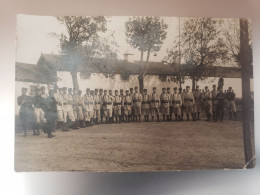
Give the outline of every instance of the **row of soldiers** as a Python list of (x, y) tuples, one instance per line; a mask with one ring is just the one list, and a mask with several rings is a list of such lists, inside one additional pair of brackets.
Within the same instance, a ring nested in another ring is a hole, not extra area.
[[(149, 116), (153, 122), (155, 117), (159, 123), (161, 113), (164, 121), (171, 121), (174, 115), (176, 121), (182, 121), (184, 117), (183, 115), (186, 114), (186, 119), (189, 120), (191, 115), (193, 121), (200, 120), (200, 114), (203, 109), (207, 116), (207, 120), (210, 120), (212, 115), (215, 121), (219, 120), (223, 122), (225, 104), (228, 106), (231, 119), (233, 114), (236, 119), (235, 95), (231, 87), (224, 93), (222, 88), (217, 89), (215, 84), (212, 91), (206, 86), (204, 92), (199, 89), (199, 85), (192, 93), (188, 85), (185, 90), (174, 88), (172, 94), (170, 88), (162, 88), (162, 94), (157, 93), (157, 89), (155, 86), (151, 95), (147, 94), (147, 88), (141, 94), (137, 86), (126, 91), (120, 90), (115, 90), (115, 94), (110, 90), (96, 89), (94, 90), (86, 89), (86, 94), (83, 95), (81, 90), (63, 87), (64, 88), (55, 88), (49, 92), (50, 96), (47, 95), (44, 87), (36, 90), (36, 96), (33, 97), (29, 107), (33, 108), (34, 118), (35, 124), (33, 130), (33, 135), (38, 135), (41, 122), (46, 124), (45, 112), (49, 112), (50, 102), (54, 102), (55, 108), (51, 107), (55, 116), (51, 123), (52, 127), (47, 127), (52, 130), (48, 133), (48, 137), (54, 137), (51, 132), (55, 130), (55, 120), (58, 128), (61, 127), (63, 131), (67, 131), (71, 128), (75, 129), (105, 122), (110, 123), (116, 122), (117, 123), (135, 121), (141, 122), (141, 115), (143, 115), (145, 121), (149, 122)], [(18, 105), (21, 105), (20, 114), (24, 109), (21, 100), (23, 95), (18, 98)], [(51, 97), (52, 101), (49, 100)]]

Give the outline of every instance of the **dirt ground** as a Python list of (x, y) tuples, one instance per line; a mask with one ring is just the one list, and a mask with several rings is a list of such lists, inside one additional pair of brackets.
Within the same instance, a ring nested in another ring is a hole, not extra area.
[(49, 139), (42, 132), (40, 136), (33, 136), (31, 131), (27, 137), (23, 137), (21, 132), (15, 135), (15, 170), (18, 171), (121, 171), (152, 171), (206, 169), (242, 168), (244, 164), (242, 121), (224, 121), (224, 123), (208, 122), (204, 121), (188, 122), (150, 122), (115, 124), (104, 124), (67, 132), (55, 131), (56, 137)]

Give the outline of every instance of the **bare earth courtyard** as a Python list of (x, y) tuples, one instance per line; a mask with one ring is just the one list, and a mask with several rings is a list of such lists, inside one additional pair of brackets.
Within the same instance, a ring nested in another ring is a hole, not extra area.
[(55, 131), (56, 137), (48, 140), (42, 132), (40, 136), (33, 136), (30, 131), (27, 137), (23, 137), (21, 132), (15, 135), (15, 170), (18, 171), (120, 171), (138, 171), (175, 170), (208, 169), (243, 168), (244, 162), (242, 122), (238, 121), (224, 121), (224, 123), (207, 122), (203, 121), (189, 122), (152, 122), (113, 124), (104, 124), (67, 132)]

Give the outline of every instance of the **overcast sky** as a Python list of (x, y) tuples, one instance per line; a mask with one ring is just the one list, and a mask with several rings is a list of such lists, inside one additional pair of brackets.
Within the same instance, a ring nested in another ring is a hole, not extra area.
[[(58, 34), (66, 33), (65, 27), (59, 23), (55, 17), (48, 16), (17, 15), (17, 24), (16, 61), (19, 62), (35, 64), (38, 60), (41, 54), (41, 53), (50, 54), (59, 54), (59, 39), (52, 36), (49, 34), (54, 32)], [(123, 54), (126, 52), (134, 54), (133, 56), (130, 56), (130, 60), (140, 60), (140, 53), (137, 49), (133, 49), (126, 41), (125, 30), (125, 23), (129, 17), (115, 16), (117, 17), (108, 17), (109, 22), (107, 23), (108, 33), (114, 31), (115, 39), (119, 47), (118, 50), (118, 58), (123, 60)], [(174, 40), (178, 34), (178, 18), (174, 17), (161, 17), (165, 22), (168, 26), (167, 33), (167, 37), (164, 41), (163, 45), (161, 49), (157, 54), (157, 56), (152, 55), (150, 58), (151, 61), (161, 61), (166, 54), (167, 56), (167, 48), (171, 48)]]

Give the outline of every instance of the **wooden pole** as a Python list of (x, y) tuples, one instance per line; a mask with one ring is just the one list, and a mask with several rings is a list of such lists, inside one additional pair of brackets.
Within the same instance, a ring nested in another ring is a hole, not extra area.
[(242, 80), (242, 105), (243, 127), (243, 132), (244, 148), (245, 162), (246, 168), (250, 168), (254, 167), (254, 159), (252, 143), (252, 137), (251, 133), (252, 125), (253, 125), (251, 121), (251, 102), (250, 81), (250, 76), (251, 72), (250, 68), (249, 51), (249, 46), (248, 27), (248, 23), (247, 19), (240, 19), (240, 56)]

